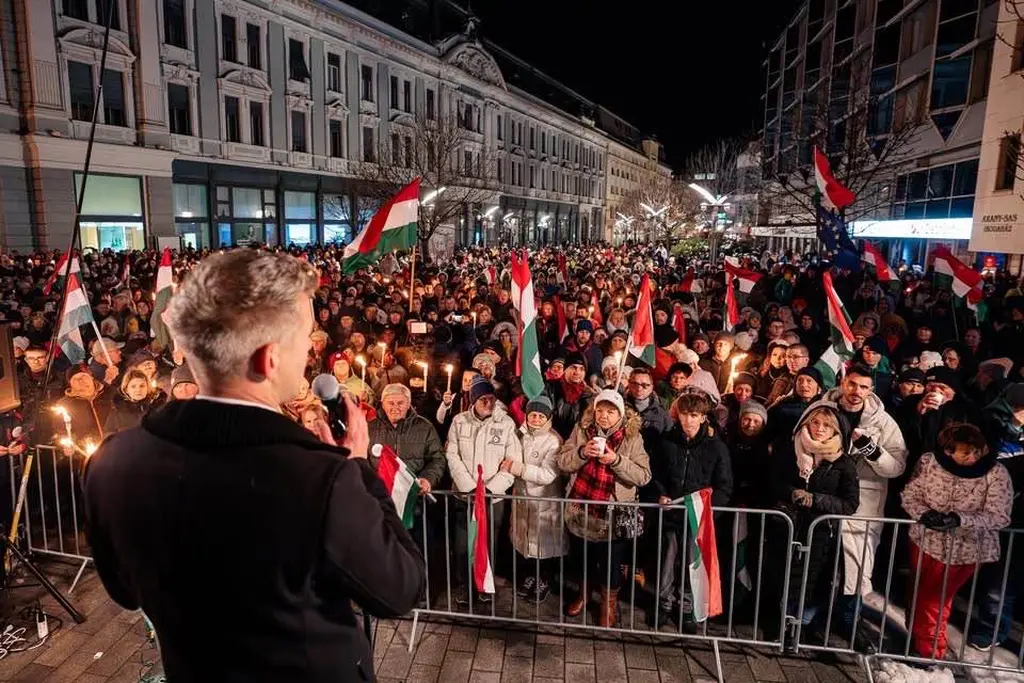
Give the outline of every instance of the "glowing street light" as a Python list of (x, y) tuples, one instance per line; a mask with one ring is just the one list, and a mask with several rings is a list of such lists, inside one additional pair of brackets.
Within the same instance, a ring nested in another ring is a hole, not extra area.
[(422, 205), (427, 206), (431, 204), (438, 196), (444, 192), (447, 188), (446, 186), (442, 186), (437, 189), (432, 191), (428, 193), (421, 203)]

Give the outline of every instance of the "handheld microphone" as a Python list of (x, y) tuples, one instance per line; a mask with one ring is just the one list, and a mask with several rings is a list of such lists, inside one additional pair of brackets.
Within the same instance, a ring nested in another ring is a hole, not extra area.
[(335, 376), (325, 373), (316, 376), (311, 383), (311, 391), (322, 403), (327, 410), (332, 431), (336, 431), (335, 424), (343, 432), (347, 430), (346, 422), (347, 418), (346, 405), (340, 398), (341, 391), (339, 382)]

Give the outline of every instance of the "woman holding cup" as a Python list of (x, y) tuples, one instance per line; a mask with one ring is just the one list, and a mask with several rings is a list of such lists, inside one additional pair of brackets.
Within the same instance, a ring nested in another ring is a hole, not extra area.
[(577, 567), (580, 579), (579, 596), (565, 608), (568, 616), (575, 617), (581, 614), (589, 602), (590, 590), (595, 584), (600, 587), (601, 606), (598, 622), (601, 627), (614, 625), (618, 590), (622, 580), (620, 568), (630, 541), (638, 535), (640, 522), (633, 509), (604, 504), (611, 501), (636, 502), (638, 488), (648, 483), (651, 477), (649, 461), (640, 433), (641, 421), (636, 411), (626, 408), (621, 394), (614, 390), (604, 390), (598, 394), (592, 406), (587, 408), (558, 454), (561, 471), (571, 475), (566, 496), (573, 501), (565, 506), (565, 522), (570, 535), (570, 562)]

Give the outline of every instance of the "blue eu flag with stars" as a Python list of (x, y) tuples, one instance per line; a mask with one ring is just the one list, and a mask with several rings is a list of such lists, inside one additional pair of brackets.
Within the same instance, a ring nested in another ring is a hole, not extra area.
[(833, 263), (840, 267), (856, 270), (860, 268), (860, 259), (857, 247), (849, 235), (845, 222), (839, 215), (825, 208), (819, 204), (817, 208), (819, 220), (817, 234), (818, 238), (824, 245)]

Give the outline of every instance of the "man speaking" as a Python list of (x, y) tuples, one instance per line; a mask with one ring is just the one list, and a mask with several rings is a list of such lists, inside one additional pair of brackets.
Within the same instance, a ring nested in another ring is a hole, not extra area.
[(374, 680), (372, 653), (353, 612), (352, 601), (381, 618), (402, 615), (414, 607), (424, 582), (424, 563), (367, 459), (368, 431), (364, 415), (348, 398), (348, 435), (340, 448), (325, 433), (325, 443), (278, 412), (281, 404), (297, 395), (310, 347), (309, 333), (313, 325), (311, 299), (318, 277), (309, 264), (287, 255), (242, 249), (206, 257), (177, 289), (164, 318), (200, 389), (195, 401), (171, 403), (144, 419), (141, 427), (110, 437), (88, 463), (84, 484), (89, 536), (98, 573), (111, 597), (126, 609), (142, 609), (155, 625), (168, 682), (341, 682)]

